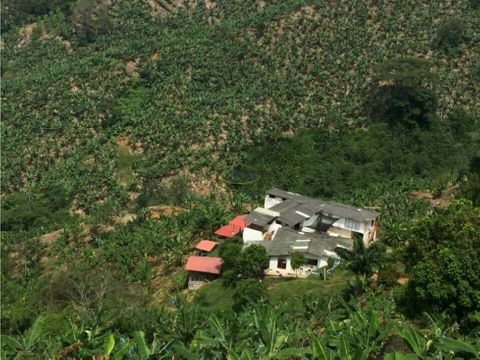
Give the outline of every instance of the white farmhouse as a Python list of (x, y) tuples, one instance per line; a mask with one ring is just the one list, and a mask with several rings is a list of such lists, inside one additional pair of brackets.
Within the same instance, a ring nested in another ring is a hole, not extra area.
[(309, 233), (321, 232), (329, 235), (352, 239), (356, 233), (361, 235), (366, 245), (375, 240), (378, 223), (379, 213), (369, 209), (355, 207), (308, 197), (278, 189), (267, 190), (263, 208), (257, 208), (244, 219), (251, 224), (243, 230), (243, 239), (245, 243), (259, 241), (270, 238), (271, 239), (278, 228), (287, 227)]
[(351, 249), (353, 243), (352, 239), (357, 236), (361, 236), (366, 245), (375, 240), (378, 225), (379, 213), (369, 209), (355, 207), (308, 197), (278, 189), (267, 190), (263, 208), (257, 208), (244, 218), (248, 225), (243, 230), (243, 239), (245, 246), (256, 244), (264, 246), (270, 259), (270, 264), (267, 274), (274, 275), (284, 275), (292, 272), (290, 261), (291, 254), (296, 251), (303, 252), (309, 263), (302, 273), (326, 266), (329, 257), (336, 257), (334, 250), (339, 246)]

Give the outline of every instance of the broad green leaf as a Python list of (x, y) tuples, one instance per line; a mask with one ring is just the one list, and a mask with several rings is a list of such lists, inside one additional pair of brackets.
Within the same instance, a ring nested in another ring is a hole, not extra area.
[(10, 336), (2, 335), (0, 338), (2, 346), (2, 349), (5, 345), (6, 346), (12, 349), (19, 350), (17, 349), (22, 349), (23, 347), (22, 343), (20, 342), (15, 338)]
[(340, 354), (344, 357), (346, 357), (350, 355), (349, 352), (349, 347), (348, 345), (344, 334), (341, 334), (339, 337), (339, 346)]
[(145, 335), (143, 331), (136, 331), (134, 334), (134, 340), (141, 360), (145, 360), (148, 359), (151, 354), (151, 352), (146, 343), (145, 339)]
[(394, 351), (396, 352), (386, 354), (384, 358), (384, 360), (412, 360), (419, 359), (416, 355), (412, 354), (405, 354), (400, 352)]
[(406, 341), (417, 356), (422, 356), (426, 348), (426, 341), (423, 335), (417, 330), (411, 327), (407, 326), (397, 325), (397, 331), (400, 337), (401, 337)]
[(27, 333), (24, 340), (26, 350), (28, 350), (32, 348), (35, 344), (42, 334), (43, 329), (45, 321), (45, 317), (43, 315), (39, 315), (33, 324), (27, 332)]
[(128, 340), (125, 345), (119, 350), (113, 354), (112, 359), (113, 360), (120, 360), (124, 358), (124, 357), (129, 351), (132, 347), (132, 346)]
[(294, 347), (290, 347), (288, 348), (282, 349), (277, 352), (274, 357), (276, 359), (283, 359), (287, 360), (298, 359), (303, 359), (305, 358), (304, 354), (306, 353), (306, 349), (302, 348)]
[(109, 333), (107, 337), (104, 345), (104, 349), (103, 350), (105, 355), (110, 355), (115, 345), (115, 341), (114, 337), (112, 333)]
[(478, 356), (478, 351), (471, 345), (467, 343), (457, 340), (449, 338), (439, 338), (436, 347), (441, 350), (447, 352), (453, 352), (455, 353), (460, 351), (469, 353)]

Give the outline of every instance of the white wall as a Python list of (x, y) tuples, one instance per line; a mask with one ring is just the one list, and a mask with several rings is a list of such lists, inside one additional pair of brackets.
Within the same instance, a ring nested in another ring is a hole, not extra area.
[(281, 224), (277, 224), (274, 220), (269, 226), (268, 231), (272, 231), (274, 233), (280, 228), (282, 228), (282, 225)]
[(332, 224), (332, 226), (357, 232), (363, 234), (368, 230), (369, 224), (365, 224), (360, 222), (354, 222), (358, 224), (358, 228), (353, 228), (349, 226), (347, 227), (346, 223), (346, 219), (343, 218), (336, 221)]
[(269, 260), (269, 269), (274, 270), (278, 269), (277, 268), (277, 265), (278, 257), (270, 257)]
[(281, 198), (277, 197), (273, 198), (268, 195), (265, 196), (264, 207), (266, 209), (268, 209), (282, 202), (284, 200)]
[(257, 230), (247, 227), (245, 227), (243, 231), (243, 239), (244, 243), (252, 242), (257, 241), (262, 241), (263, 239), (263, 235), (261, 231)]
[[(271, 257), (269, 259), (269, 269), (272, 270), (277, 270), (278, 260), (279, 257)], [(285, 258), (286, 260), (286, 269), (282, 269), (280, 270), (289, 271), (293, 271), (292, 267), (291, 266), (291, 258), (286, 256), (284, 257), (280, 257), (281, 258)]]

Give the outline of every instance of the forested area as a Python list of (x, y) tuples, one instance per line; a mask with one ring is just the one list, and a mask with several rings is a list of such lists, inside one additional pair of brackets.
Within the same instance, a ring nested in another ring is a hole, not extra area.
[[(480, 355), (480, 3), (474, 0), (422, 2), (412, 1), (204, 1), (10, 0), (2, 1), (1, 247), (2, 359), (475, 359)], [(211, 238), (216, 227), (260, 204), (264, 190), (273, 187), (374, 209), (381, 213), (379, 241), (368, 248), (356, 243), (352, 250), (338, 254), (344, 259), (339, 267), (331, 268), (326, 282), (320, 277), (287, 280), (263, 278), (266, 255), (252, 246), (242, 252), (239, 237), (221, 243), (218, 250), (225, 263), (222, 277), (194, 294), (186, 292), (183, 265), (199, 239)]]

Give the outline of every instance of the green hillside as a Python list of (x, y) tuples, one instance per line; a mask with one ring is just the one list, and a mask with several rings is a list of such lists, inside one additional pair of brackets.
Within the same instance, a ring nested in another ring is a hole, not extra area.
[[(480, 5), (477, 0), (443, 1), (388, 0), (290, 1), (232, 0), (6, 0), (2, 2), (1, 69), (1, 247), (2, 359), (226, 359), (230, 360), (311, 359), (476, 359), (480, 353), (480, 76)], [(213, 233), (236, 215), (250, 211), (261, 203), (264, 190), (273, 187), (374, 209), (380, 213), (379, 241), (365, 249), (356, 245), (337, 268), (329, 266), (327, 280), (317, 274), (305, 279), (266, 279), (256, 257), (244, 255), (239, 236), (225, 242)], [(201, 238), (219, 240), (215, 255), (225, 259), (222, 276), (193, 294), (186, 291), (185, 261)]]
[[(13, 27), (3, 35), (3, 116), (2, 187), (7, 193), (34, 185), (48, 192), (54, 186), (70, 201), (77, 200), (79, 206), (88, 207), (100, 199), (111, 198), (121, 200), (126, 190), (138, 188), (146, 178), (159, 180), (177, 173), (191, 173), (207, 179), (228, 173), (242, 158), (245, 144), (273, 141), (300, 128), (321, 126), (331, 118), (340, 117), (340, 121), (359, 127), (367, 126), (369, 118), (364, 105), (376, 66), (393, 57), (412, 56), (429, 60), (438, 96), (437, 114), (444, 121), (453, 107), (459, 106), (477, 115), (479, 103), (480, 63), (478, 33), (480, 27), (478, 14), (466, 4), (442, 1), (424, 6), (412, 1), (378, 3), (361, 1), (321, 2), (294, 1), (288, 4), (281, 2), (266, 5), (261, 9), (252, 1), (218, 3), (211, 11), (200, 4), (187, 11), (179, 10), (166, 17), (154, 17), (147, 1), (119, 1), (107, 6), (108, 16), (104, 31), (91, 32), (93, 39), (80, 37), (75, 20), (60, 12), (33, 19), (30, 33), (21, 27)], [(437, 26), (443, 19), (457, 16), (464, 20), (467, 40), (452, 54), (434, 49)], [(131, 172), (122, 182), (115, 164), (120, 140), (132, 151)], [(93, 15), (85, 26), (99, 27)]]

